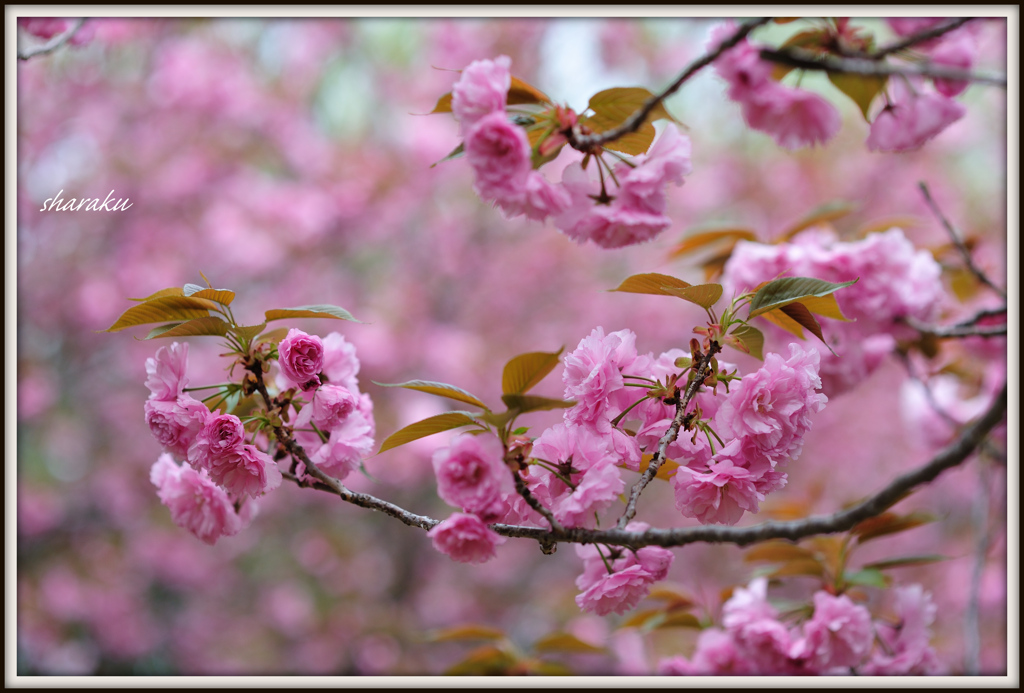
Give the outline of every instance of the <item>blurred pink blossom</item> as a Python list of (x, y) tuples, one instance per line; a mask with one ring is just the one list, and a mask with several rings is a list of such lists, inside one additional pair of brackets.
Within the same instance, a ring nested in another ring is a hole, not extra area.
[(486, 116), (496, 113), (504, 114), (506, 103), (506, 96), (511, 86), (511, 58), (502, 54), (493, 60), (480, 60), (472, 62), (463, 70), (459, 80), (451, 90), (451, 108), (454, 115), (459, 122), (463, 133), (467, 132), (473, 125)]
[(495, 547), (504, 543), (506, 539), (492, 531), (475, 515), (459, 513), (454, 513), (430, 530), (428, 534), (436, 550), (449, 556), (455, 561), (476, 564), (487, 562), (496, 556)]
[(499, 440), (492, 435), (460, 435), (453, 439), (448, 448), (442, 448), (434, 453), (432, 460), (438, 485), (438, 494), (444, 501), (469, 513), (477, 514), (485, 522), (494, 520), (501, 512), (502, 494), (511, 492), (512, 482), (511, 472), (504, 463), (504, 451)]
[(160, 501), (170, 509), (173, 522), (188, 530), (204, 542), (212, 545), (222, 536), (231, 536), (238, 533), (243, 527), (243, 521), (236, 512), (226, 492), (212, 481), (204, 470), (197, 471), (191, 467), (176, 465), (170, 455), (163, 453), (153, 466), (150, 473), (150, 480), (157, 488)]
[(869, 151), (902, 152), (917, 149), (965, 115), (966, 109), (963, 105), (941, 94), (912, 90), (897, 80), (891, 87), (892, 93), (890, 101), (872, 122), (867, 143)]
[(870, 614), (865, 607), (855, 604), (845, 595), (835, 596), (823, 591), (818, 591), (813, 595), (814, 610), (812, 618), (802, 625), (803, 636), (793, 644), (791, 656), (804, 662), (814, 670), (824, 673), (836, 668), (845, 669), (858, 666), (870, 653), (874, 640), (874, 632)]

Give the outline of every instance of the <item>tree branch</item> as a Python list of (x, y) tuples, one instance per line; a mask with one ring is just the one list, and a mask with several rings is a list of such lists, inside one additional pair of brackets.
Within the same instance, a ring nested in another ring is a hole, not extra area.
[(844, 58), (828, 55), (823, 55), (799, 48), (779, 49), (762, 49), (759, 54), (762, 59), (800, 69), (823, 71), (831, 73), (852, 74), (879, 77), (896, 75), (917, 76), (995, 85), (1005, 89), (1007, 85), (1006, 74), (983, 73), (958, 69), (932, 63), (895, 65), (866, 58)]
[(955, 18), (948, 22), (940, 24), (902, 39), (869, 54), (869, 57), (877, 60), (924, 42), (941, 36), (965, 24), (975, 18), (969, 17), (965, 18)]
[(924, 181), (919, 181), (918, 185), (921, 190), (927, 204), (943, 226), (963, 258), (967, 267), (979, 280), (1001, 296), (1004, 302), (1008, 299), (1006, 292), (991, 281), (974, 263), (969, 250), (964, 243), (960, 235), (950, 221), (942, 212), (933, 198), (927, 185)]
[(70, 28), (61, 34), (53, 37), (43, 45), (24, 51), (19, 51), (17, 55), (19, 60), (27, 60), (33, 57), (50, 53), (63, 45), (73, 37), (85, 23), (86, 18), (78, 18)]
[(667, 449), (670, 444), (675, 441), (684, 422), (687, 407), (707, 376), (711, 361), (717, 353), (721, 352), (721, 346), (716, 342), (712, 340), (708, 352), (701, 360), (695, 375), (685, 392), (684, 397), (680, 400), (677, 393), (676, 412), (671, 424), (664, 436), (660, 439), (658, 449), (652, 458), (647, 468), (632, 488), (623, 514), (617, 522), (617, 528), (621, 530), (632, 520), (637, 511), (637, 504), (640, 494), (654, 478), (667, 457)]
[(917, 331), (940, 338), (959, 338), (975, 336), (984, 338), (1002, 336), (1007, 335), (1007, 325), (979, 326), (975, 325), (971, 326), (956, 325), (952, 326), (939, 326), (927, 324), (908, 316), (901, 320)]
[(603, 145), (616, 140), (639, 129), (651, 113), (664, 99), (673, 94), (696, 73), (719, 57), (724, 52), (743, 40), (750, 32), (770, 21), (770, 16), (749, 21), (739, 27), (735, 33), (710, 52), (691, 63), (669, 87), (648, 99), (645, 103), (618, 126), (601, 133), (583, 135), (577, 124), (567, 136), (568, 142), (571, 147), (585, 153), (592, 152)]

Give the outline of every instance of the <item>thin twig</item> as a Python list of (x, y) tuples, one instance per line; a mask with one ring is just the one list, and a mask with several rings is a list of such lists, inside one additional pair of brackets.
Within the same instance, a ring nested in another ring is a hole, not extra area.
[(986, 465), (982, 464), (978, 468), (979, 481), (981, 488), (975, 500), (972, 510), (972, 519), (976, 536), (974, 560), (964, 622), (965, 658), (964, 670), (967, 675), (979, 675), (980, 633), (980, 602), (981, 584), (991, 539), (989, 523), (990, 488)]
[(939, 338), (960, 338), (976, 336), (986, 338), (1007, 335), (1007, 325), (979, 326), (975, 325), (969, 326), (939, 326), (927, 324), (908, 316), (901, 320), (919, 332), (932, 335)]
[(24, 51), (19, 51), (17, 55), (19, 60), (26, 60), (36, 56), (50, 53), (63, 45), (73, 37), (85, 23), (86, 18), (78, 18), (70, 28), (61, 34), (53, 37), (46, 43), (40, 46)]
[(917, 76), (994, 85), (1005, 89), (1007, 85), (1006, 74), (986, 73), (959, 69), (933, 63), (910, 63), (896, 65), (865, 58), (843, 58), (821, 54), (798, 48), (776, 49), (765, 48), (760, 51), (760, 57), (765, 60), (801, 69), (879, 77), (896, 75)]
[(667, 449), (670, 444), (675, 441), (683, 424), (687, 408), (690, 402), (707, 376), (711, 361), (721, 349), (717, 342), (712, 341), (708, 353), (703, 356), (693, 379), (686, 390), (683, 398), (677, 398), (675, 415), (668, 430), (660, 440), (658, 449), (652, 458), (647, 468), (632, 488), (624, 511), (617, 523), (617, 529), (623, 529), (632, 520), (637, 511), (637, 503), (640, 495), (646, 487), (655, 477), (667, 457)]
[(981, 310), (973, 316), (963, 320), (956, 324), (955, 327), (966, 327), (977, 324), (977, 323), (986, 318), (993, 317), (1000, 315), (1005, 315), (1007, 312), (1007, 307), (1005, 305), (997, 308), (985, 309)]
[(933, 198), (927, 185), (924, 181), (919, 181), (918, 185), (921, 190), (926, 202), (933, 213), (938, 218), (962, 256), (968, 269), (982, 282), (1002, 297), (1005, 303), (1007, 299), (1007, 293), (991, 281), (974, 263), (970, 253), (956, 229), (949, 220), (942, 212)]
[(555, 518), (552, 512), (547, 508), (532, 494), (527, 486), (525, 481), (518, 472), (513, 472), (513, 476), (516, 489), (519, 494), (527, 503), (532, 508), (544, 517), (549, 523), (552, 529), (557, 532), (563, 530), (562, 526)]
[(740, 26), (736, 32), (713, 50), (690, 64), (672, 84), (664, 90), (648, 99), (641, 107), (622, 122), (619, 126), (600, 133), (585, 135), (580, 132), (578, 124), (566, 137), (573, 148), (586, 153), (638, 130), (644, 123), (653, 110), (665, 99), (674, 93), (697, 72), (711, 63), (723, 53), (744, 39), (754, 29), (771, 21), (770, 17), (752, 20)]
[(966, 18), (956, 18), (948, 22), (940, 24), (897, 41), (887, 46), (870, 53), (869, 58), (879, 59), (932, 39), (937, 38), (961, 26), (975, 18), (968, 17)]

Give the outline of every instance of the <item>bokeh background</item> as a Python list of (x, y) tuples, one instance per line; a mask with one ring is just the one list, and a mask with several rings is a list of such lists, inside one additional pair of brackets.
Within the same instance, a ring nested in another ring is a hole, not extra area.
[[(17, 666), (19, 674), (439, 674), (466, 656), (475, 643), (430, 641), (436, 629), (470, 623), (502, 629), (525, 653), (544, 634), (564, 630), (605, 649), (604, 654), (545, 656), (579, 674), (651, 674), (659, 656), (691, 653), (693, 631), (619, 628), (625, 618), (583, 616), (572, 600), (581, 563), (569, 546), (544, 557), (533, 542), (511, 539), (485, 566), (460, 565), (433, 551), (422, 531), (288, 484), (268, 496), (251, 528), (210, 547), (172, 524), (147, 477), (160, 450), (143, 421), (145, 362), (160, 343), (138, 341), (146, 331), (102, 333), (136, 297), (206, 277), (237, 292), (236, 316), (254, 322), (264, 309), (322, 302), (344, 306), (366, 324), (300, 320), (289, 324), (323, 335), (336, 329), (359, 348), (361, 386), (375, 400), (378, 441), (403, 425), (447, 409), (443, 399), (371, 384), (420, 378), (450, 382), (497, 402), (502, 364), (518, 352), (572, 348), (595, 327), (634, 329), (641, 352), (684, 347), (701, 314), (680, 301), (605, 292), (631, 273), (657, 271), (700, 282), (704, 274), (691, 258), (669, 259), (668, 250), (692, 228), (735, 225), (773, 239), (816, 206), (841, 198), (857, 208), (833, 224), (844, 237), (898, 223), (920, 247), (937, 248), (948, 241), (916, 189), (926, 180), (944, 211), (973, 239), (977, 262), (1002, 283), (1006, 276), (1006, 91), (973, 85), (962, 98), (969, 114), (918, 152), (894, 155), (866, 151), (867, 123), (822, 75), (805, 75), (802, 85), (829, 97), (843, 112), (844, 128), (826, 147), (789, 153), (747, 127), (714, 74), (701, 74), (667, 103), (693, 140), (694, 173), (669, 193), (673, 227), (650, 244), (613, 251), (575, 245), (549, 225), (506, 220), (473, 195), (471, 170), (461, 159), (430, 167), (458, 144), (457, 126), (449, 115), (425, 115), (471, 60), (509, 54), (514, 73), (580, 111), (592, 93), (611, 86), (661, 87), (702, 51), (713, 19), (388, 19), (90, 19), (83, 43), (17, 64)], [(1006, 467), (972, 460), (915, 494), (900, 509), (929, 508), (940, 520), (864, 550), (864, 560), (910, 553), (943, 553), (947, 562), (893, 572), (898, 584), (923, 583), (940, 606), (934, 645), (951, 673), (963, 671), (969, 587), (983, 538), (979, 610), (982, 672), (1006, 672)], [(921, 435), (921, 415), (901, 405), (907, 372), (894, 357), (857, 388), (832, 399), (813, 427), (801, 459), (789, 467), (790, 485), (748, 521), (836, 510), (929, 458), (941, 441)], [(429, 456), (446, 438), (442, 434), (369, 459), (350, 485), (439, 518), (450, 512), (436, 496)], [(725, 587), (749, 582), (752, 568), (737, 547), (691, 546), (679, 549), (668, 581), (714, 615)], [(1005, 364), (1006, 340), (993, 340), (947, 356), (981, 365), (960, 379), (952, 398), (967, 401), (979, 391), (986, 366)], [(133, 206), (125, 212), (40, 212), (43, 201), (63, 190), (63, 197), (128, 197)], [(979, 21), (980, 68), (1006, 72), (1006, 21)], [(191, 339), (190, 377), (194, 386), (223, 380), (216, 343)], [(664, 526), (684, 526), (665, 484), (646, 493), (640, 518)], [(973, 305), (992, 305), (992, 296), (960, 287), (952, 270), (949, 289)], [(779, 43), (800, 26), (771, 26), (758, 37)], [(560, 396), (560, 367), (537, 390)], [(882, 20), (861, 19), (882, 41), (892, 37)], [(557, 418), (538, 413), (524, 423), (539, 428)]]

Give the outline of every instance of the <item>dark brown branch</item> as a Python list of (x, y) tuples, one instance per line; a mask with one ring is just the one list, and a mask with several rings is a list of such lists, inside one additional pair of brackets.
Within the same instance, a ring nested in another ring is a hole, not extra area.
[(976, 336), (985, 338), (1007, 335), (1007, 325), (979, 326), (975, 325), (963, 326), (958, 325), (950, 326), (939, 326), (927, 324), (908, 316), (903, 320), (907, 325), (920, 332), (940, 338), (960, 338)]
[(570, 146), (584, 153), (591, 152), (606, 144), (638, 130), (646, 121), (652, 111), (668, 97), (673, 94), (696, 73), (719, 57), (722, 53), (738, 44), (754, 29), (767, 23), (772, 19), (768, 17), (749, 21), (740, 26), (736, 32), (713, 50), (690, 64), (672, 84), (661, 92), (653, 96), (618, 126), (601, 133), (583, 135), (577, 124), (569, 134), (568, 139)]
[(927, 204), (943, 226), (963, 258), (967, 267), (979, 280), (1001, 296), (1005, 303), (1007, 296), (1006, 292), (989, 279), (987, 275), (978, 268), (974, 263), (969, 250), (964, 243), (960, 235), (950, 221), (942, 212), (933, 198), (927, 185), (924, 181), (919, 181), (918, 185), (921, 190)]
[(42, 45), (25, 51), (19, 51), (17, 55), (19, 60), (27, 60), (33, 57), (50, 53), (66, 43), (75, 35), (84, 24), (86, 20), (85, 18), (79, 18), (75, 22), (68, 30), (56, 36), (52, 37), (49, 41)]
[(815, 53), (804, 49), (789, 48), (780, 50), (774, 49), (762, 49), (760, 55), (762, 59), (800, 69), (823, 71), (831, 73), (854, 74), (866, 76), (883, 77), (895, 75), (917, 76), (995, 85), (1006, 89), (1007, 79), (1005, 74), (984, 73), (958, 69), (932, 63), (894, 65), (865, 58), (843, 58)]
[(541, 503), (530, 491), (525, 482), (516, 470), (513, 475), (515, 486), (518, 493), (527, 503), (532, 508), (545, 518), (549, 522), (551, 529), (557, 532), (563, 530), (562, 526), (555, 518), (552, 512)]
[(937, 38), (958, 28), (974, 18), (955, 18), (950, 21), (943, 23), (904, 38), (871, 53), (870, 57), (876, 60), (907, 49), (915, 45)]
[(632, 488), (623, 514), (617, 522), (617, 528), (621, 530), (632, 520), (637, 511), (637, 503), (640, 495), (646, 487), (655, 477), (667, 457), (667, 448), (678, 436), (686, 415), (686, 409), (709, 373), (711, 361), (721, 350), (721, 346), (712, 340), (708, 353), (703, 356), (693, 379), (688, 386), (682, 399), (679, 399), (677, 390), (676, 412), (669, 428), (659, 442), (658, 449), (652, 458), (647, 468)]

